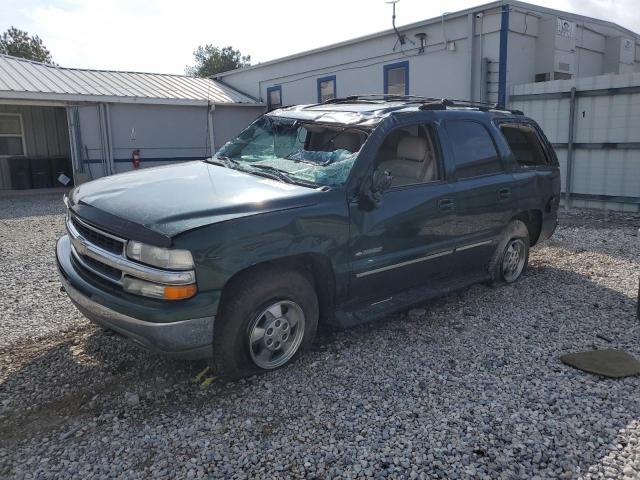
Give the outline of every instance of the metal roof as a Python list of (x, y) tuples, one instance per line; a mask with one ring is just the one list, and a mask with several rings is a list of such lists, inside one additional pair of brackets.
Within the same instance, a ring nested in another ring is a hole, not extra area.
[(32, 100), (39, 101), (90, 101), (109, 102), (196, 105), (218, 104), (241, 105), (262, 105), (254, 99), (216, 80), (178, 75), (116, 71), (64, 68), (0, 54), (0, 99)]

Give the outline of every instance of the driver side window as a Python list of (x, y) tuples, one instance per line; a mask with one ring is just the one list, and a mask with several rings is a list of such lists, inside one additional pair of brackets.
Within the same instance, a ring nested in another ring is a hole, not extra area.
[(440, 163), (437, 157), (433, 133), (430, 127), (423, 124), (417, 124), (396, 129), (388, 134), (378, 152), (376, 159), (376, 169), (390, 172), (392, 179), (391, 187), (428, 183), (441, 179)]

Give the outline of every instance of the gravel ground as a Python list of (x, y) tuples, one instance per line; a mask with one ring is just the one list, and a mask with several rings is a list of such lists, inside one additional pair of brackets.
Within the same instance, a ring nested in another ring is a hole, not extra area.
[(64, 234), (62, 193), (44, 195), (39, 197), (0, 197), (0, 258), (2, 258), (0, 277), (5, 294), (0, 296), (0, 348), (11, 346), (18, 342), (33, 341), (82, 323), (89, 325), (79, 313), (75, 312), (70, 301), (59, 293), (60, 284), (57, 277), (54, 252), (57, 239)]
[(52, 256), (53, 243), (62, 230), (61, 204), (56, 198), (0, 199), (1, 281), (5, 287), (0, 303), (0, 476), (23, 478), (193, 477), (228, 478), (383, 478), (522, 478), (577, 477), (638, 478), (640, 474), (640, 376), (617, 380), (599, 378), (564, 366), (557, 358), (563, 353), (592, 348), (623, 348), (640, 359), (640, 325), (634, 314), (639, 268), (638, 216), (582, 211), (563, 216), (562, 225), (554, 237), (532, 251), (529, 274), (515, 286), (496, 288), (477, 286), (381, 322), (341, 332), (321, 332), (312, 349), (294, 364), (279, 371), (231, 383), (216, 380), (207, 387), (194, 380), (204, 363), (171, 361), (136, 349), (117, 336), (110, 336), (81, 319), (57, 287)]

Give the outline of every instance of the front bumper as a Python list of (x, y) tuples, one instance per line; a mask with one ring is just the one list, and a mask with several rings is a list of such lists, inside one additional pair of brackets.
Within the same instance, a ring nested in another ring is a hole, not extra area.
[[(195, 359), (211, 357), (213, 352), (212, 347), (215, 316), (182, 319), (175, 321), (151, 321), (140, 319), (125, 313), (127, 298), (117, 297), (93, 285), (81, 276), (72, 263), (71, 258), (70, 241), (67, 235), (58, 240), (56, 252), (60, 280), (70, 299), (82, 314), (95, 323), (111, 329), (127, 337), (136, 344), (154, 352), (181, 358)], [(140, 313), (144, 299), (130, 305), (130, 311)], [(144, 315), (153, 318), (155, 309), (163, 309), (159, 306), (154, 308), (147, 305)]]

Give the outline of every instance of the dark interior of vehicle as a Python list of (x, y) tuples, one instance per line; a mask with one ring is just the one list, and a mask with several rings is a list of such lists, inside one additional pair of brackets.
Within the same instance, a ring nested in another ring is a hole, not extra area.
[(391, 172), (392, 178), (392, 186), (398, 186), (424, 183), (438, 179), (438, 168), (433, 141), (429, 132), (424, 126), (415, 125), (394, 130), (388, 135), (380, 149), (377, 158), (377, 168)]
[(343, 131), (331, 129), (324, 127), (305, 126), (305, 129), (309, 132), (305, 148), (305, 150), (312, 151), (332, 151), (341, 149), (346, 150), (352, 153), (358, 152), (367, 137), (364, 132), (356, 130), (349, 130)]
[(517, 161), (521, 165), (526, 166), (547, 165), (548, 161), (541, 144), (535, 132), (530, 126), (524, 125), (515, 125), (505, 124), (500, 127), (502, 132), (510, 147)]

